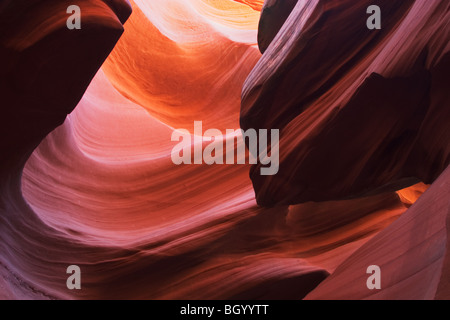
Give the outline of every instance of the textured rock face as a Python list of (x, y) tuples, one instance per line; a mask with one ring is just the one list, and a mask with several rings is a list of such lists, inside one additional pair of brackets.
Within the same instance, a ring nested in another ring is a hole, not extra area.
[(448, 33), (445, 26), (448, 22), (448, 3), (441, 1), (377, 1), (384, 11), (383, 29), (375, 32), (365, 27), (367, 15), (361, 14), (372, 2), (368, 1), (304, 1), (298, 3), (276, 38), (276, 43), (266, 51), (249, 76), (244, 86), (241, 114), (242, 128), (261, 128), (280, 129), (280, 170), (277, 176), (260, 176), (258, 167), (252, 169), (251, 174), (258, 203), (262, 205), (272, 205), (343, 199), (392, 190), (397, 190), (420, 180), (429, 183), (433, 182), (449, 164), (450, 140), (449, 131), (445, 130), (449, 113), (448, 77), (442, 75), (449, 70)]
[[(0, 3), (0, 75), (2, 100), (0, 106), (0, 299), (293, 299), (329, 297), (338, 284), (351, 282), (340, 298), (448, 297), (448, 231), (445, 227), (445, 200), (448, 195), (448, 170), (435, 180), (448, 164), (448, 58), (447, 1), (378, 1), (383, 8), (383, 31), (370, 33), (365, 28), (367, 1), (298, 1), (267, 1), (262, 15), (263, 0), (192, 0), (78, 1), (82, 11), (82, 29), (73, 33), (65, 28), (67, 1), (11, 1)], [(191, 128), (193, 121), (202, 120), (206, 128), (238, 128), (241, 114), (244, 127), (282, 129), (281, 172), (272, 180), (260, 179), (249, 166), (175, 166), (171, 160), (173, 128)], [(379, 263), (386, 275), (406, 265), (404, 288), (398, 273), (389, 278), (395, 289), (374, 293), (359, 291), (368, 263)], [(66, 289), (67, 266), (78, 265), (82, 271), (82, 291)], [(257, 48), (257, 33), (261, 48), (268, 46), (263, 56)], [(422, 183), (402, 189), (420, 180), (433, 184), (432, 188)], [(406, 287), (409, 297), (397, 292)]]
[(32, 0), (33, 1), (3, 1), (0, 10), (0, 27), (2, 31), (0, 35), (0, 58), (2, 65), (0, 72), (0, 92), (2, 99), (0, 121), (0, 147), (2, 151), (0, 158), (1, 169), (8, 169), (13, 165), (17, 169), (24, 165), (25, 160), (44, 137), (64, 121), (66, 117), (76, 106), (93, 77), (116, 43), (123, 31), (122, 25), (131, 13), (131, 9), (127, 1), (80, 1), (79, 5), (83, 8), (83, 28), (75, 32), (68, 29), (66, 23), (68, 16), (66, 11), (71, 1), (60, 1), (56, 2)]
[(194, 120), (202, 120), (205, 128), (217, 128), (223, 131), (228, 128), (238, 128), (240, 96), (244, 81), (260, 57), (254, 46), (259, 12), (246, 5), (230, 1), (178, 1), (170, 0), (165, 5), (157, 1), (141, 1), (135, 1), (133, 18), (129, 20), (125, 33), (103, 68), (109, 80), (120, 93), (144, 108), (155, 118), (175, 128), (191, 128)]
[[(2, 195), (0, 201), (1, 254), (2, 298), (50, 298), (56, 293), (55, 288), (46, 287), (55, 277), (55, 273), (46, 264), (53, 261), (55, 269), (61, 268), (57, 262), (63, 260), (71, 246), (63, 239), (53, 246), (50, 239), (54, 233), (37, 218), (22, 197), (20, 180), (25, 162), (46, 135), (63, 123), (66, 117), (75, 107), (83, 95), (89, 84), (123, 32), (123, 24), (131, 13), (130, 4), (126, 1), (77, 1), (82, 10), (82, 30), (73, 31), (68, 29), (65, 22), (69, 16), (66, 12), (72, 1), (15, 0), (2, 2), (0, 6), (0, 93), (1, 97), (0, 112), (0, 189)], [(60, 281), (65, 278), (62, 274), (56, 277)]]
[(447, 228), (447, 239), (445, 259), (441, 271), (441, 277), (435, 298), (439, 300), (450, 300), (450, 243), (450, 202), (449, 207), (446, 224)]
[[(255, 46), (257, 21), (262, 3), (255, 1), (249, 6), (242, 4), (195, 2), (188, 4), (184, 1), (138, 1), (131, 3), (134, 12), (128, 22), (127, 32), (101, 70), (97, 71), (123, 32), (123, 24), (131, 11), (128, 2), (87, 1), (78, 3), (82, 10), (82, 29), (76, 33), (65, 28), (67, 3), (43, 1), (11, 2), (2, 7), (2, 43), (2, 116), (0, 226), (0, 299), (101, 298), (302, 298), (329, 274), (325, 268), (314, 265), (283, 248), (276, 249), (279, 239), (290, 233), (281, 222), (286, 209), (274, 212), (256, 207), (251, 186), (247, 181), (248, 167), (175, 167), (170, 160), (172, 126), (190, 123), (199, 115), (216, 127), (232, 127), (238, 124), (241, 85), (260, 56)], [(73, 264), (81, 266), (83, 291), (69, 291), (66, 287), (66, 267)], [(173, 15), (174, 6), (180, 10), (185, 20)], [(278, 220), (282, 230), (265, 228), (274, 224)], [(289, 242), (302, 242), (291, 234)], [(207, 84), (211, 94), (204, 94)], [(198, 189), (195, 184), (209, 186)], [(287, 290), (287, 283), (296, 285)], [(256, 243), (246, 241), (251, 236)], [(327, 268), (338, 264), (334, 260)], [(23, 172), (22, 168), (32, 152)], [(239, 17), (230, 20), (227, 15)]]
[(266, 0), (262, 9), (258, 32), (258, 45), (261, 53), (264, 53), (281, 28), (288, 17), (299, 0)]
[[(450, 167), (442, 175), (405, 214), (359, 249), (338, 267), (335, 272), (308, 295), (306, 299), (386, 299), (403, 300), (407, 299), (420, 300), (426, 300), (448, 297), (448, 291), (443, 289), (448, 283), (448, 261), (444, 262), (448, 255), (447, 238), (448, 232), (446, 223), (450, 207), (449, 199), (450, 191)], [(368, 266), (376, 264), (381, 268), (381, 290), (369, 290), (366, 286), (367, 275), (366, 271)], [(438, 293), (438, 286), (442, 288)]]
[[(357, 198), (370, 208), (371, 199), (359, 198), (365, 194), (375, 194), (398, 189), (420, 180), (433, 184), (406, 213), (350, 256), (324, 281), (305, 298), (310, 299), (448, 299), (449, 282), (448, 267), (448, 223), (450, 187), (450, 133), (447, 129), (450, 117), (449, 77), (444, 75), (450, 72), (448, 1), (376, 1), (384, 9), (383, 29), (375, 33), (363, 28), (362, 11), (371, 1), (305, 1), (296, 5), (288, 19), (281, 13), (278, 17), (283, 26), (277, 26), (271, 35), (260, 31), (262, 57), (245, 83), (241, 113), (242, 128), (276, 128), (281, 130), (281, 159), (279, 176), (260, 177), (258, 166), (252, 168), (251, 175), (258, 204), (270, 206), (306, 203), (300, 206), (292, 206), (287, 220), (299, 233), (320, 232), (323, 221), (345, 224), (345, 219), (353, 213), (348, 208), (342, 215), (339, 208), (346, 201), (336, 201), (332, 218), (319, 213), (325, 202), (312, 204), (304, 202)], [(367, 267), (377, 264), (382, 270), (381, 290), (369, 290), (366, 285)], [(423, 187), (418, 186), (398, 192), (400, 197), (409, 207), (409, 198), (417, 199), (413, 192)], [(363, 206), (357, 206), (357, 213), (364, 215)], [(260, 24), (264, 26), (264, 12)], [(380, 198), (385, 205), (389, 200)], [(303, 218), (309, 223), (304, 227)], [(351, 200), (355, 206), (358, 199)]]

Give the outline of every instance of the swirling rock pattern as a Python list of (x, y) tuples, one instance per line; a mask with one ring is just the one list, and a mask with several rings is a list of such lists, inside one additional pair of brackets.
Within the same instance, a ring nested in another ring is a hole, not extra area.
[(122, 24), (131, 12), (131, 8), (122, 1), (79, 1), (83, 9), (83, 28), (76, 33), (69, 31), (66, 26), (66, 9), (70, 5), (70, 1), (63, 1), (50, 5), (48, 1), (33, 1), (7, 1), (2, 3), (0, 25), (2, 32), (0, 36), (0, 57), (4, 65), (0, 72), (2, 103), (0, 126), (2, 154), (0, 160), (3, 169), (13, 166), (19, 167), (23, 165), (26, 158), (45, 136), (64, 121), (66, 115), (74, 109), (101, 64), (105, 60), (123, 31)]
[(258, 31), (258, 43), (261, 53), (265, 52), (267, 48), (280, 30), (286, 20), (294, 8), (298, 1), (299, 0), (269, 0), (265, 2), (263, 8), (262, 8)]
[[(448, 270), (444, 264), (444, 260), (448, 255), (446, 223), (450, 207), (448, 196), (450, 192), (450, 167), (442, 175), (409, 210), (391, 225), (372, 239), (339, 266), (337, 270), (316, 289), (308, 295), (307, 299), (371, 299), (426, 300), (435, 299), (439, 284), (448, 285)], [(380, 266), (382, 273), (382, 290), (369, 290), (365, 285), (367, 277), (366, 271), (367, 267), (375, 263)], [(438, 293), (448, 295), (448, 291), (442, 290)]]
[[(448, 77), (442, 76), (449, 71), (448, 22), (449, 3), (445, 1), (361, 1), (311, 1), (299, 1), (274, 40), (250, 74), (244, 86), (240, 121), (243, 128), (263, 128), (280, 129), (280, 172), (274, 176), (259, 176), (259, 165), (252, 169), (251, 175), (258, 203), (265, 206), (296, 204), (311, 201), (325, 201), (351, 198), (380, 192), (397, 190), (420, 181), (430, 184), (448, 167), (450, 156), (450, 132), (444, 128), (448, 125), (449, 112)], [(383, 28), (379, 32), (366, 29), (366, 7), (376, 3), (383, 8)]]
[[(397, 230), (405, 240), (414, 231), (421, 235), (412, 243), (391, 241), (390, 245), (415, 257), (414, 248), (428, 246), (438, 262), (427, 259), (415, 266), (440, 271), (446, 263), (444, 211), (447, 172), (430, 188), (422, 183), (408, 187), (419, 179), (398, 180), (397, 168), (419, 174), (412, 176), (431, 183), (448, 162), (448, 138), (442, 105), (448, 103), (448, 60), (443, 42), (446, 4), (440, 1), (406, 1), (385, 3), (385, 31), (380, 35), (357, 34), (356, 28), (344, 22), (365, 5), (351, 6), (349, 1), (298, 1), (288, 18), (285, 10), (262, 12), (262, 0), (192, 0), (78, 1), (83, 13), (82, 28), (77, 34), (65, 28), (67, 2), (42, 0), (1, 2), (0, 6), (1, 109), (0, 127), (0, 299), (301, 299), (306, 296), (322, 298), (354, 268), (367, 262), (361, 252), (366, 246), (377, 253), (377, 243)], [(305, 194), (303, 184), (288, 180), (249, 181), (250, 166), (175, 166), (171, 160), (173, 128), (191, 128), (194, 120), (202, 120), (206, 128), (237, 128), (240, 122), (258, 127), (281, 128), (286, 149), (282, 159), (282, 174), (295, 178), (302, 162), (286, 162), (287, 157), (303, 157), (305, 138), (310, 132), (322, 133), (306, 169), (315, 186)], [(368, 164), (378, 163), (377, 171), (362, 175), (361, 182), (350, 186), (362, 170), (358, 162), (347, 161), (343, 156), (354, 151), (353, 139), (346, 145), (339, 132), (360, 116), (371, 125), (359, 130), (362, 152), (372, 151)], [(446, 298), (448, 275), (435, 276), (421, 297)], [(77, 264), (82, 269), (82, 291), (66, 289), (66, 267)], [(324, 173), (315, 177), (317, 167), (331, 165), (317, 160), (317, 154), (329, 147), (328, 160), (345, 160), (344, 172), (331, 173), (333, 168), (323, 167)], [(368, 116), (358, 108), (375, 87), (390, 95), (374, 98), (367, 108), (374, 113)], [(361, 297), (355, 281), (344, 298)], [(414, 147), (408, 147), (408, 137), (401, 139), (404, 130), (414, 132)], [(329, 140), (334, 135), (343, 151), (338, 157)], [(257, 45), (258, 33), (267, 47), (262, 57)], [(337, 29), (335, 42), (328, 41), (335, 24), (344, 23)], [(370, 123), (371, 117), (387, 122), (379, 128)], [(379, 133), (396, 123), (383, 142)], [(435, 202), (436, 212), (427, 212), (426, 203)], [(265, 22), (277, 21), (272, 30), (263, 28)], [(433, 230), (436, 242), (429, 242), (425, 235)], [(405, 91), (413, 108), (403, 105)], [(295, 82), (291, 75), (296, 72), (305, 79)], [(412, 24), (415, 35), (401, 30)], [(410, 280), (407, 289), (420, 292)], [(382, 295), (395, 299), (394, 290)], [(391, 137), (398, 136), (398, 144), (389, 143)], [(417, 218), (417, 230), (408, 221)], [(378, 174), (376, 183), (366, 178)], [(322, 122), (335, 124), (327, 130)], [(258, 207), (257, 202), (276, 207)], [(275, 8), (267, 1), (264, 8)], [(244, 92), (241, 111), (241, 88)], [(327, 174), (329, 185), (323, 186)]]

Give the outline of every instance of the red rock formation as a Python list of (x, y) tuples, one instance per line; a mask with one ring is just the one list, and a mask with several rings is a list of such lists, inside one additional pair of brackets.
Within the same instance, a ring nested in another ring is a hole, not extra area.
[[(264, 231), (259, 235), (253, 224), (267, 225), (269, 213), (256, 207), (251, 186), (247, 181), (248, 166), (202, 167), (175, 167), (170, 160), (172, 128), (150, 116), (143, 108), (131, 102), (116, 91), (101, 70), (78, 106), (60, 128), (55, 129), (73, 108), (98, 67), (121, 33), (122, 27), (109, 7), (100, 2), (91, 1), (81, 7), (87, 19), (83, 16), (82, 34), (77, 37), (65, 29), (65, 11), (54, 8), (51, 19), (43, 12), (36, 19), (38, 27), (41, 20), (54, 19), (58, 21), (47, 38), (38, 32), (38, 41), (26, 55), (2, 47), (5, 60), (11, 63), (11, 67), (3, 71), (15, 91), (3, 93), (7, 102), (14, 102), (13, 109), (2, 108), (4, 129), (23, 130), (7, 132), (12, 141), (3, 140), (0, 219), (0, 266), (2, 298), (31, 298), (35, 299), (68, 298), (221, 298), (233, 297), (301, 298), (329, 274), (324, 269), (311, 265), (288, 252), (270, 253), (270, 248), (278, 244), (274, 239), (266, 243), (266, 237), (275, 238), (279, 231)], [(66, 287), (66, 267), (72, 264), (81, 266), (83, 291), (69, 291)], [(247, 51), (258, 57), (257, 49), (249, 44), (230, 54), (237, 59)], [(21, 167), (34, 148), (49, 131), (52, 131), (33, 153), (26, 166), (21, 180)], [(239, 91), (236, 103), (228, 106), (226, 98), (223, 104), (228, 108), (234, 108), (236, 123), (239, 109)], [(39, 77), (28, 83), (24, 71), (35, 71)], [(261, 244), (246, 243), (245, 239), (252, 237)], [(19, 13), (18, 2), (8, 10)], [(223, 289), (213, 288), (223, 278)], [(284, 289), (286, 283), (297, 283), (289, 290)], [(284, 208), (280, 214), (271, 214), (278, 219), (283, 219)], [(69, 63), (71, 68), (64, 69), (61, 61)], [(111, 75), (120, 74), (106, 65)], [(216, 78), (223, 74), (223, 68), (217, 71)], [(42, 58), (54, 54), (54, 60)], [(115, 20), (112, 28), (107, 24)]]
[(441, 276), (435, 298), (439, 300), (450, 300), (450, 203), (449, 205), (449, 213), (447, 217), (447, 236), (446, 253), (443, 265), (441, 271)]
[[(308, 163), (308, 179), (317, 174), (317, 193), (306, 194), (299, 205), (259, 208), (248, 174), (250, 166), (175, 166), (170, 159), (173, 126), (191, 128), (194, 120), (203, 120), (206, 128), (238, 128), (241, 86), (259, 59), (256, 35), (262, 1), (194, 0), (132, 1), (133, 12), (117, 45), (98, 73), (98, 69), (120, 36), (131, 7), (127, 1), (79, 0), (83, 16), (81, 33), (69, 32), (65, 27), (65, 1), (3, 1), (0, 5), (1, 116), (0, 191), (0, 298), (65, 299), (302, 299), (330, 274), (340, 276), (340, 265), (367, 242), (372, 248), (376, 235), (399, 218), (408, 208), (419, 217), (417, 230), (404, 222), (394, 225), (407, 236), (412, 231), (424, 234), (439, 229), (436, 243), (445, 243), (447, 238), (436, 215), (429, 224), (423, 216), (426, 207), (412, 205), (428, 187), (422, 183), (396, 192), (380, 192), (375, 187), (389, 177), (394, 181), (398, 167), (408, 173), (420, 168), (431, 179), (448, 160), (444, 145), (448, 138), (440, 104), (448, 102), (445, 89), (447, 64), (442, 46), (443, 28), (430, 37), (423, 36), (433, 29), (430, 22), (442, 23), (446, 6), (441, 2), (419, 2), (411, 9), (411, 1), (387, 5), (385, 33), (359, 34), (347, 19), (364, 7), (347, 1), (301, 1), (276, 36), (262, 58), (267, 74), (259, 63), (247, 82), (247, 89), (258, 75), (277, 75), (261, 88), (262, 96), (281, 102), (266, 116), (255, 111), (257, 103), (248, 110), (248, 119), (260, 119), (265, 126), (283, 122), (283, 136), (291, 134), (283, 161), (295, 155), (311, 130), (320, 135)], [(353, 125), (352, 118), (362, 141), (357, 152), (373, 152), (365, 161), (371, 169), (378, 163), (376, 172), (364, 172), (357, 162), (339, 163), (354, 151), (354, 138), (346, 147), (341, 136), (345, 126)], [(286, 191), (290, 199), (303, 186), (288, 180), (257, 188), (259, 202), (266, 188), (278, 196)], [(66, 286), (66, 266), (77, 264), (82, 270), (82, 291), (69, 291)], [(441, 267), (442, 275), (427, 288), (432, 292), (439, 285), (437, 297), (446, 297), (448, 275)], [(405, 92), (410, 93), (412, 85), (415, 92), (408, 98), (416, 109), (428, 105), (425, 120), (402, 104)], [(363, 171), (362, 177), (381, 175), (367, 190), (364, 183), (350, 184)], [(424, 201), (434, 200), (440, 209), (442, 196), (435, 184)], [(290, 82), (303, 57), (310, 63), (296, 79), (303, 81)], [(358, 108), (367, 95), (373, 96), (369, 116)], [(402, 136), (403, 131), (414, 131), (416, 139), (413, 150), (407, 149), (408, 135)], [(283, 162), (284, 175), (295, 177), (297, 166)], [(315, 160), (324, 149), (337, 166)], [(391, 245), (408, 251), (410, 245), (391, 237)], [(401, 30), (403, 24), (415, 26), (416, 36)], [(429, 49), (425, 65), (420, 63), (421, 54), (426, 43)], [(382, 89), (390, 96), (377, 97), (371, 90)], [(364, 126), (357, 121), (376, 121), (382, 124)], [(355, 199), (338, 199), (343, 190)], [(344, 154), (338, 153), (332, 141), (339, 142)], [(333, 122), (329, 128), (321, 122), (322, 116)], [(301, 114), (293, 102), (303, 101)], [(407, 186), (416, 179), (392, 185)], [(387, 102), (384, 108), (377, 108), (377, 101)], [(329, 42), (335, 28), (339, 37)], [(399, 143), (386, 143), (396, 135)], [(244, 96), (244, 116), (249, 96)], [(290, 27), (300, 15), (296, 28)], [(388, 140), (379, 142), (383, 132)], [(317, 198), (331, 201), (312, 202)], [(300, 85), (301, 92), (292, 91)]]
[(296, 4), (297, 4), (298, 0), (266, 0), (261, 12), (261, 16), (259, 24), (258, 37), (258, 43), (261, 53), (265, 52), (267, 48), (280, 30), (282, 26), (292, 11)]
[(298, 3), (277, 36), (275, 45), (269, 47), (251, 73), (244, 86), (241, 116), (242, 128), (261, 128), (280, 129), (280, 172), (275, 176), (259, 176), (259, 166), (252, 168), (251, 175), (258, 203), (262, 205), (292, 204), (305, 202), (343, 199), (381, 192), (397, 190), (420, 181), (432, 183), (448, 165), (450, 157), (450, 133), (446, 129), (449, 110), (448, 78), (443, 75), (449, 71), (448, 34), (443, 31), (448, 21), (448, 2), (442, 1), (376, 1), (384, 9), (383, 28), (379, 31), (368, 30), (365, 26), (367, 15), (363, 14), (372, 1), (307, 1)]
[[(450, 207), (449, 199), (450, 191), (450, 166), (410, 209), (391, 225), (377, 235), (359, 249), (339, 266), (333, 274), (308, 295), (306, 299), (392, 299), (396, 300), (415, 299), (435, 299), (439, 285), (442, 285), (438, 298), (448, 298), (448, 260), (444, 261), (448, 255), (446, 223)], [(369, 290), (366, 285), (366, 281), (369, 276), (366, 272), (370, 265), (378, 265), (381, 269), (381, 290)]]
[[(239, 128), (239, 115), (240, 95), (244, 80), (261, 55), (254, 49), (256, 30), (250, 30), (257, 27), (258, 12), (240, 4), (230, 5), (228, 1), (216, 1), (213, 8), (208, 2), (198, 1), (191, 3), (184, 1), (171, 1), (163, 5), (156, 1), (135, 1), (133, 15), (128, 22), (124, 37), (119, 42), (103, 68), (108, 78), (119, 92), (146, 109), (154, 117), (175, 128), (191, 128), (194, 120), (202, 120), (204, 127), (222, 129)], [(237, 16), (235, 20), (227, 17)], [(181, 21), (177, 14), (183, 17)], [(240, 18), (243, 14), (246, 19)]]
[[(131, 12), (128, 1), (77, 1), (82, 10), (82, 29), (74, 31), (67, 28), (67, 7), (73, 3), (69, 1), (28, 0), (24, 1), (3, 1), (0, 7), (0, 59), (2, 66), (0, 70), (0, 93), (1, 97), (0, 120), (0, 189), (2, 195), (0, 201), (0, 222), (1, 234), (0, 267), (2, 294), (4, 298), (47, 298), (55, 295), (55, 289), (48, 285), (55, 277), (55, 273), (61, 267), (55, 259), (54, 270), (47, 263), (55, 257), (60, 256), (59, 261), (63, 260), (71, 246), (67, 240), (60, 239), (60, 243), (53, 246), (51, 239), (55, 232), (43, 224), (25, 202), (20, 191), (21, 171), (27, 159), (44, 137), (64, 121), (68, 113), (72, 111), (80, 100), (93, 77), (116, 43), (123, 31), (123, 24)], [(57, 277), (61, 280), (65, 277), (61, 274)]]
[(83, 8), (83, 26), (81, 30), (69, 30), (66, 25), (67, 16), (66, 9), (73, 2), (67, 1), (52, 2), (43, 0), (3, 2), (0, 11), (0, 56), (3, 66), (0, 70), (0, 86), (2, 101), (0, 121), (0, 148), (2, 152), (0, 158), (1, 169), (9, 170), (11, 166), (17, 169), (24, 165), (27, 157), (46, 135), (63, 122), (68, 113), (74, 109), (93, 77), (116, 43), (123, 31), (122, 25), (131, 12), (126, 1), (79, 1), (79, 5)]

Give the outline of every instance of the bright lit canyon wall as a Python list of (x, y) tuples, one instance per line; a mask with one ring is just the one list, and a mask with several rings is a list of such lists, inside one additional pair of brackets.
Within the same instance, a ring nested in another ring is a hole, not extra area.
[[(450, 44), (450, 2), (444, 0), (167, 0), (3, 0), (0, 9), (0, 299), (450, 299), (450, 168)], [(193, 129), (194, 121), (203, 121), (204, 128), (231, 129), (280, 129), (280, 171), (274, 176), (260, 176), (260, 165), (175, 165), (171, 159), (173, 129)], [(382, 8), (382, 30), (368, 30), (366, 7), (374, 4)], [(82, 269), (82, 290), (68, 290), (66, 268), (74, 264)], [(382, 270), (382, 289), (369, 290), (366, 284), (368, 266), (377, 264)], [(81, 30), (69, 30), (66, 26), (68, 5), (81, 7)]]

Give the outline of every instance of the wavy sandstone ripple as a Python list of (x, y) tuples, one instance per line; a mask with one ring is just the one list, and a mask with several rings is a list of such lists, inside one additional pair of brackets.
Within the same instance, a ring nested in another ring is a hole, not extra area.
[(283, 26), (248, 77), (244, 85), (240, 123), (243, 128), (261, 128), (280, 129), (280, 172), (274, 176), (260, 176), (258, 165), (252, 169), (251, 175), (258, 203), (267, 206), (345, 199), (399, 189), (419, 182), (431, 183), (448, 167), (450, 156), (450, 134), (447, 130), (449, 115), (448, 77), (444, 76), (449, 70), (449, 5), (447, 1), (376, 1), (383, 9), (383, 28), (378, 33), (365, 28), (367, 15), (362, 14), (372, 1), (325, 1), (313, 0), (298, 2)]
[[(363, 248), (369, 248), (388, 270), (410, 262), (405, 285), (414, 297), (446, 298), (448, 291), (445, 215), (445, 200), (448, 195), (448, 171), (438, 180), (434, 180), (448, 165), (448, 84), (448, 31), (443, 27), (448, 21), (448, 3), (441, 1), (378, 1), (386, 8), (384, 32), (374, 36), (354, 25), (367, 0), (356, 6), (348, 1), (301, 1), (287, 9), (259, 12), (275, 1), (247, 0), (192, 0), (78, 1), (83, 11), (83, 27), (79, 34), (65, 29), (67, 1), (17, 0), (0, 3), (1, 112), (0, 125), (0, 299), (301, 299), (308, 295), (322, 298), (369, 261)], [(208, 128), (236, 128), (240, 125), (282, 129), (281, 175), (273, 180), (256, 178), (250, 166), (175, 166), (171, 161), (173, 127), (191, 128), (194, 120), (202, 120)], [(66, 267), (73, 264), (82, 267), (82, 291), (71, 291), (66, 288)], [(413, 272), (423, 266), (426, 275), (436, 270), (433, 281), (414, 286)], [(381, 255), (387, 247), (406, 253), (407, 261), (393, 255), (389, 262)], [(343, 298), (363, 298), (355, 279)], [(426, 247), (431, 249), (420, 264), (411, 263), (419, 250)], [(395, 298), (395, 290), (381, 293), (382, 297)], [(430, 188), (423, 183), (408, 187), (419, 180), (435, 184)], [(408, 236), (418, 233), (415, 242), (408, 242)], [(268, 209), (257, 204), (278, 205)]]

